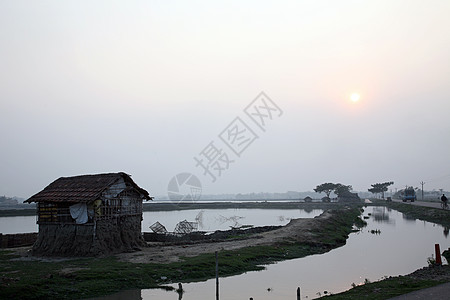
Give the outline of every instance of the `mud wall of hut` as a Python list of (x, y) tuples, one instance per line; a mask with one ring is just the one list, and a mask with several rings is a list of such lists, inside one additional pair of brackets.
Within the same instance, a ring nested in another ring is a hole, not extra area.
[(73, 256), (95, 256), (105, 254), (129, 251), (145, 246), (141, 231), (141, 215), (136, 216), (129, 216), (103, 220), (99, 220), (94, 223), (89, 223), (81, 225), (71, 224), (40, 224), (38, 238), (33, 247), (33, 255)]

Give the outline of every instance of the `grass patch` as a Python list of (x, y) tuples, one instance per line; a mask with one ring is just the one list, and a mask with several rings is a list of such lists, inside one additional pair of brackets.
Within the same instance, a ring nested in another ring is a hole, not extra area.
[(320, 227), (315, 231), (315, 234), (319, 243), (332, 245), (333, 246), (337, 244), (345, 244), (346, 240), (348, 236), (353, 230), (352, 226), (347, 226), (350, 224), (354, 225), (359, 228), (361, 228), (367, 225), (367, 223), (359, 217), (362, 212), (362, 208), (356, 207), (354, 208), (348, 208), (344, 210), (333, 211), (333, 215), (331, 219), (325, 222), (322, 222)]
[[(179, 282), (189, 282), (206, 280), (215, 277), (215, 254), (203, 254), (196, 257), (185, 258), (180, 262), (168, 264), (136, 264), (117, 261), (116, 257), (98, 258), (90, 258), (57, 262), (25, 261), (11, 260), (16, 256), (6, 251), (0, 251), (1, 284), (0, 299), (72, 299), (85, 298), (108, 294), (127, 289), (139, 289), (160, 287), (161, 285)], [(224, 277), (239, 274), (245, 271), (253, 271), (265, 269), (263, 264), (309, 255), (324, 250), (320, 248), (315, 249), (307, 245), (303, 246), (295, 245), (281, 245), (274, 247), (266, 246), (245, 248), (233, 251), (223, 251), (219, 252), (220, 277)], [(68, 273), (66, 270), (75, 270)]]
[(357, 300), (362, 299), (381, 300), (388, 299), (411, 292), (435, 286), (445, 282), (446, 281), (430, 280), (422, 280), (410, 278), (406, 276), (401, 276), (399, 277), (391, 277), (387, 279), (373, 283), (369, 283), (355, 287), (348, 291), (338, 294), (328, 296), (326, 299), (339, 300)]

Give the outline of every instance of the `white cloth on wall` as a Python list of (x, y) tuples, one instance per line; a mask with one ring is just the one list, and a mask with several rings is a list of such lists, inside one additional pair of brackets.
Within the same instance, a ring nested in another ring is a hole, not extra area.
[(83, 224), (87, 223), (88, 219), (87, 207), (86, 203), (78, 203), (69, 207), (71, 216), (76, 222), (76, 224)]

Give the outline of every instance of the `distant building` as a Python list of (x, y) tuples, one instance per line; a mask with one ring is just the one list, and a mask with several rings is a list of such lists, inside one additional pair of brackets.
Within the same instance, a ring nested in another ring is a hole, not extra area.
[(145, 245), (141, 232), (142, 210), (142, 200), (152, 200), (148, 192), (138, 186), (129, 175), (122, 173), (113, 173), (67, 177), (61, 177), (53, 182), (41, 191), (24, 202), (28, 203), (37, 202), (37, 222), (39, 226), (38, 238), (33, 247), (33, 254), (42, 255), (82, 256), (87, 255), (91, 256), (108, 253), (116, 253), (131, 250)]
[(309, 196), (308, 196), (304, 198), (304, 201), (307, 202), (312, 202), (313, 199)]

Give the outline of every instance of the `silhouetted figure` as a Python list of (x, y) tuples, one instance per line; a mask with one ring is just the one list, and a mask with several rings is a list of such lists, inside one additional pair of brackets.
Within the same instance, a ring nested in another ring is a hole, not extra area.
[(178, 292), (179, 298), (177, 299), (182, 300), (182, 298), (184, 291), (181, 283), (178, 283), (178, 289), (176, 290), (177, 294)]
[(447, 197), (446, 197), (444, 193), (441, 197), (442, 204), (444, 209), (448, 207), (447, 205), (448, 201)]

